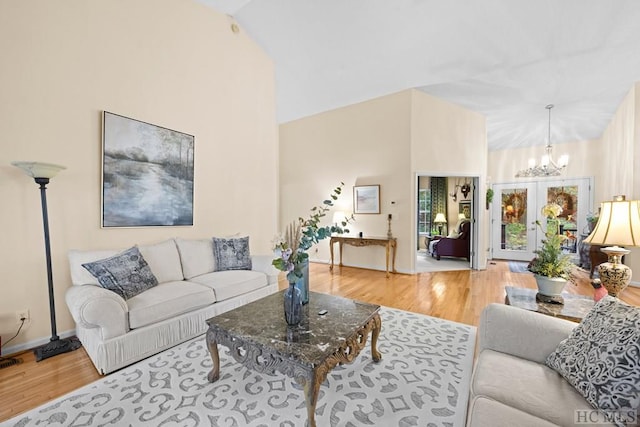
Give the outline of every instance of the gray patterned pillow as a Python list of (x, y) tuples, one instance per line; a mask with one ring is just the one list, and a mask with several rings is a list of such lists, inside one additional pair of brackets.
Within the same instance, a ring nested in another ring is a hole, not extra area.
[(213, 237), (213, 250), (215, 261), (215, 271), (234, 270), (250, 270), (252, 266), (251, 258), (249, 248), (249, 237), (235, 238), (226, 239)]
[(81, 265), (96, 277), (101, 286), (118, 294), (126, 300), (146, 290), (158, 285), (158, 281), (136, 246), (111, 257), (93, 262)]
[[(615, 298), (608, 296), (599, 301), (568, 338), (562, 341), (558, 347), (546, 360), (547, 365), (558, 372), (583, 395), (592, 406), (604, 411), (638, 410), (640, 406), (640, 308), (628, 305)], [(615, 425), (624, 425), (621, 421)]]

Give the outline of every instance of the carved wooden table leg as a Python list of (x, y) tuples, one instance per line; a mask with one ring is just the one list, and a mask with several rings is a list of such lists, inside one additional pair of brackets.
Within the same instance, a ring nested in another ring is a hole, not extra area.
[(209, 351), (213, 362), (213, 366), (207, 378), (209, 382), (216, 382), (219, 378), (220, 363), (219, 358), (218, 347), (217, 343), (214, 339), (210, 339), (208, 335), (206, 339)]
[(387, 278), (390, 276), (389, 271), (389, 266), (390, 248), (390, 241), (388, 241), (386, 245), (386, 276)]
[(302, 379), (303, 382), (304, 392), (308, 415), (308, 420), (307, 427), (316, 427), (315, 414), (316, 407), (319, 390), (321, 384), (324, 380), (320, 374), (319, 376), (316, 372), (312, 372), (309, 377)]
[(330, 271), (332, 271), (334, 266), (334, 243), (335, 243), (333, 239), (331, 239), (329, 244), (330, 248), (331, 263), (330, 264)]
[(378, 313), (373, 317), (374, 325), (372, 330), (371, 345), (372, 359), (376, 362), (380, 361), (382, 357), (380, 353), (378, 352), (377, 347), (377, 340), (380, 333), (381, 327), (381, 319)]

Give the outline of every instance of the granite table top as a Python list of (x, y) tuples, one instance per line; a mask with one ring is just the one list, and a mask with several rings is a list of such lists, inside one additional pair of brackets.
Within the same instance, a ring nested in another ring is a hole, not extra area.
[(565, 304), (549, 303), (538, 301), (536, 299), (537, 290), (533, 289), (505, 286), (506, 294), (505, 303), (517, 307), (551, 316), (557, 317), (576, 322), (580, 322), (587, 314), (591, 310), (595, 303), (592, 297), (590, 297), (563, 292), (562, 295)]
[[(378, 313), (380, 306), (326, 294), (310, 292), (309, 301), (303, 308), (304, 312), (302, 322), (296, 327), (288, 327), (284, 319), (283, 290), (261, 299), (208, 319), (209, 328), (222, 330), (252, 345), (276, 351), (281, 354), (287, 354), (301, 364), (311, 367), (321, 364), (364, 325)], [(327, 310), (327, 314), (319, 315), (320, 310)]]

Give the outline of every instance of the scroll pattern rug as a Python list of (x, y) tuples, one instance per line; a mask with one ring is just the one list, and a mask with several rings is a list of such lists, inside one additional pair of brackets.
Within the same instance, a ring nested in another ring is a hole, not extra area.
[[(149, 426), (284, 427), (303, 426), (306, 422), (306, 408), (302, 388), (288, 377), (258, 374), (242, 367), (231, 358), (224, 347), (220, 351), (221, 366), (219, 382), (210, 383), (205, 379), (212, 365), (203, 335), (109, 375), (104, 378), (8, 421), (2, 425), (21, 426)], [(476, 335), (476, 328), (431, 317), (383, 307), (381, 311), (382, 329), (377, 346), (383, 357), (379, 364), (371, 360), (370, 341), (353, 363), (335, 367), (321, 387), (316, 410), (317, 426), (386, 426), (454, 427), (464, 425)]]

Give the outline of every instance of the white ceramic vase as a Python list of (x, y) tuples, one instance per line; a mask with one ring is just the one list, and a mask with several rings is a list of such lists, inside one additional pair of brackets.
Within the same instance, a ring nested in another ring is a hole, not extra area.
[(548, 296), (560, 296), (562, 291), (567, 284), (567, 280), (562, 278), (552, 278), (545, 276), (534, 274), (538, 288), (538, 292), (543, 295)]

